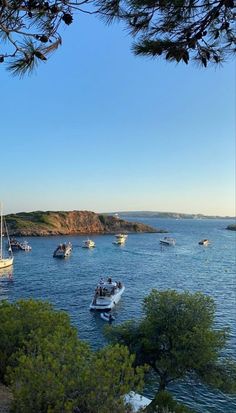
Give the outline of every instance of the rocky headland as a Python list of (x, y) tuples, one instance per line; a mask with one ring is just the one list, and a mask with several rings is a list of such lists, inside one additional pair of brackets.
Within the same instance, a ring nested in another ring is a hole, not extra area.
[(236, 231), (236, 224), (231, 224), (229, 225), (228, 225), (226, 229)]
[(111, 234), (119, 232), (133, 233), (142, 232), (152, 233), (161, 232), (168, 232), (162, 229), (158, 229), (141, 223), (125, 221), (125, 220), (112, 216), (99, 214), (89, 211), (45, 211), (36, 211), (34, 212), (25, 212), (7, 215), (6, 218), (9, 234), (11, 236), (37, 236), (60, 235), (93, 234)]

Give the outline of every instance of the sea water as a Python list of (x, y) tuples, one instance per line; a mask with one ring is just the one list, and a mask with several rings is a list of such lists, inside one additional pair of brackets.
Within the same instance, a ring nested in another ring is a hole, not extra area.
[[(93, 348), (99, 348), (106, 343), (103, 333), (104, 322), (96, 312), (89, 311), (89, 306), (93, 297), (96, 285), (101, 277), (110, 277), (114, 280), (124, 282), (126, 289), (114, 311), (115, 325), (129, 319), (138, 319), (142, 314), (142, 300), (154, 288), (159, 290), (174, 289), (178, 291), (202, 292), (213, 297), (216, 303), (216, 328), (231, 327), (230, 339), (225, 350), (225, 355), (230, 355), (236, 358), (236, 265), (235, 260), (236, 232), (226, 230), (226, 226), (233, 222), (229, 220), (215, 220), (138, 218), (128, 217), (129, 220), (141, 222), (170, 231), (168, 235), (176, 239), (176, 246), (161, 246), (160, 241), (164, 234), (150, 233), (129, 234), (125, 245), (113, 245), (114, 235), (89, 235), (96, 242), (96, 249), (82, 249), (83, 242), (88, 236), (27, 237), (27, 239), (32, 248), (30, 252), (19, 251), (15, 253), (14, 267), (3, 272), (0, 276), (0, 299), (16, 300), (22, 298), (32, 298), (51, 301), (56, 309), (65, 310), (70, 315), (71, 321), (78, 329), (80, 338), (89, 342)], [(236, 399), (202, 385), (187, 381), (171, 384), (170, 389), (178, 399), (199, 413), (236, 413)], [(64, 260), (53, 258), (53, 252), (59, 243), (70, 241), (73, 245), (72, 256)], [(157, 385), (151, 379), (144, 390), (144, 395), (153, 398)], [(207, 237), (211, 243), (207, 246), (200, 246), (197, 242)]]

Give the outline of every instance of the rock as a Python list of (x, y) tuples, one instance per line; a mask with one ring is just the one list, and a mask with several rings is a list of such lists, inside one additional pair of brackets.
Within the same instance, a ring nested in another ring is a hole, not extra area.
[(168, 231), (153, 228), (153, 227), (140, 223), (130, 222), (112, 216), (99, 214), (89, 211), (56, 211), (58, 212), (49, 211), (45, 212), (41, 211), (35, 211), (35, 212), (11, 214), (6, 216), (9, 233), (12, 236), (37, 236), (60, 235), (93, 234), (109, 234), (120, 232), (132, 233), (139, 232), (146, 232), (150, 233), (161, 232), (166, 232)]
[(231, 224), (229, 225), (228, 225), (226, 229), (236, 231), (236, 224)]

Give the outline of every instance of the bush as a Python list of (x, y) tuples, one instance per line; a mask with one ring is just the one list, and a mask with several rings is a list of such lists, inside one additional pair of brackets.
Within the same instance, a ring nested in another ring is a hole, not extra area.
[(77, 407), (84, 413), (109, 413), (113, 410), (117, 413), (126, 413), (122, 395), (142, 385), (143, 375), (143, 369), (134, 370), (133, 365), (134, 357), (130, 355), (126, 347), (118, 345), (106, 347), (94, 353), (87, 344), (82, 342), (77, 336), (77, 330), (70, 325), (68, 314), (54, 310), (50, 304), (32, 300), (26, 301), (22, 300), (14, 304), (4, 302), (0, 303), (0, 315), (1, 319), (0, 332), (1, 377), (12, 387), (14, 399), (12, 408), (14, 413), (72, 413)]

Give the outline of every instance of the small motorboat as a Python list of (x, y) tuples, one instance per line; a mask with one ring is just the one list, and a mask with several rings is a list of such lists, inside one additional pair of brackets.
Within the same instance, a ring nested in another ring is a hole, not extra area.
[(161, 239), (160, 240), (160, 244), (165, 245), (174, 246), (176, 244), (176, 240), (173, 238), (169, 237), (165, 237)]
[(83, 248), (94, 248), (95, 246), (95, 242), (92, 240), (89, 239), (85, 241), (84, 242)]
[(15, 251), (20, 250), (27, 251), (31, 251), (32, 249), (32, 248), (28, 243), (26, 240), (22, 242), (19, 241), (14, 238), (11, 238), (9, 241), (9, 252), (10, 250)]
[(103, 320), (108, 322), (110, 323), (115, 320), (115, 318), (111, 313), (103, 312), (100, 314), (100, 316)]
[(25, 251), (31, 251), (32, 249), (32, 248), (28, 243), (27, 241), (23, 241), (20, 245), (21, 245), (21, 249)]
[(72, 250), (72, 244), (69, 242), (68, 244), (64, 243), (59, 245), (56, 249), (53, 254), (53, 257), (58, 258), (65, 258), (69, 256), (71, 254)]
[(128, 236), (127, 234), (121, 234), (123, 233), (115, 235), (115, 241), (112, 243), (119, 245), (123, 245), (125, 243)]
[(204, 239), (199, 241), (199, 245), (202, 245), (207, 246), (209, 244), (209, 240), (208, 239)]

